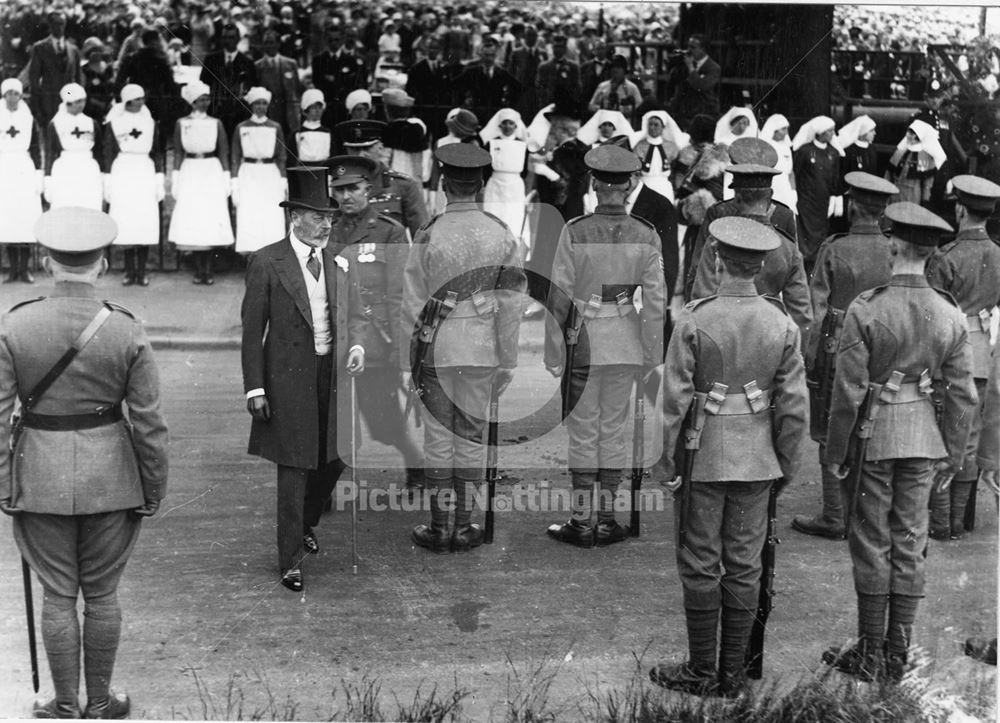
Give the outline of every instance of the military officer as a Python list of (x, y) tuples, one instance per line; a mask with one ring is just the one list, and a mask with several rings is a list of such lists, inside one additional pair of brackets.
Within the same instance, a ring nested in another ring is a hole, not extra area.
[[(767, 254), (783, 242), (777, 230), (748, 218), (728, 217), (715, 220), (708, 230), (717, 247), (717, 259), (721, 280), (717, 294), (687, 303), (677, 322), (666, 354), (664, 408), (665, 468), (669, 479), (674, 473), (673, 447), (690, 407), (696, 423), (685, 434), (700, 434), (700, 446), (691, 468), (691, 478), (667, 483), (679, 493), (677, 562), (683, 589), (689, 651), (689, 660), (680, 664), (660, 664), (650, 671), (651, 680), (665, 687), (700, 694), (738, 695), (745, 682), (744, 658), (758, 600), (761, 572), (761, 553), (766, 538), (768, 501), (771, 485), (794, 481), (807, 425), (807, 393), (798, 328), (777, 300), (760, 296), (753, 282)], [(716, 645), (721, 610), (721, 646)]]
[[(102, 254), (114, 239), (118, 228), (109, 216), (93, 209), (63, 207), (44, 214), (35, 227), (36, 240), (49, 252), (43, 266), (55, 279), (53, 295), (17, 305), (0, 321), (0, 440), (0, 510), (13, 517), (13, 532), (20, 552), (38, 576), (43, 588), (42, 633), (56, 698), (35, 708), (35, 718), (81, 718), (78, 695), (81, 661), (81, 628), (77, 615), (77, 599), (82, 591), (84, 602), (82, 643), (87, 702), (81, 717), (123, 719), (129, 715), (129, 697), (109, 689), (121, 630), (121, 611), (117, 595), (118, 583), (139, 534), (141, 519), (156, 513), (165, 493), (167, 474), (167, 431), (161, 412), (157, 369), (142, 324), (126, 308), (95, 298), (95, 282), (108, 268)], [(11, 413), (19, 398), (23, 428), (12, 453), (8, 449)], [(79, 351), (59, 373), (57, 364), (73, 346)], [(123, 402), (128, 411), (128, 422), (123, 420)], [(56, 379), (43, 382), (52, 369)]]
[[(897, 187), (888, 181), (868, 173), (856, 171), (846, 175), (850, 229), (849, 233), (832, 235), (819, 250), (810, 285), (814, 322), (803, 344), (811, 391), (811, 437), (820, 444), (819, 453), (821, 461), (824, 454), (830, 395), (835, 368), (835, 359), (846, 308), (859, 293), (888, 283), (891, 277), (891, 257), (888, 238), (881, 232), (878, 222), (891, 197), (899, 192)], [(822, 468), (822, 512), (815, 517), (797, 516), (792, 521), (793, 529), (806, 534), (841, 540), (845, 537), (845, 526), (842, 485), (839, 480)]]
[(339, 206), (340, 215), (330, 231), (330, 244), (349, 261), (349, 268), (357, 277), (364, 313), (368, 320), (364, 344), (366, 352), (366, 373), (357, 379), (359, 406), (372, 439), (395, 447), (402, 453), (407, 469), (407, 488), (422, 487), (422, 455), (409, 435), (404, 414), (399, 401), (400, 375), (397, 361), (400, 305), (402, 300), (403, 271), (409, 250), (405, 228), (390, 216), (378, 213), (368, 198), (372, 178), (379, 170), (378, 162), (361, 156), (338, 156), (330, 159), (332, 196)]
[[(637, 180), (633, 175), (641, 166), (638, 156), (618, 146), (606, 145), (591, 150), (584, 156), (599, 203), (595, 212), (569, 221), (563, 229), (554, 259), (548, 303), (551, 315), (547, 320), (544, 364), (553, 377), (569, 376), (565, 389), (568, 397), (569, 466), (573, 489), (570, 521), (550, 526), (548, 534), (559, 541), (583, 547), (609, 545), (626, 539), (630, 530), (615, 521), (613, 502), (626, 462), (624, 431), (631, 390), (638, 372), (648, 372), (661, 363), (666, 288), (660, 240), (655, 228), (645, 220), (626, 214), (625, 202)], [(574, 351), (570, 365), (563, 340), (584, 326), (589, 343)], [(600, 499), (596, 526), (592, 525), (591, 490), (600, 483)]]
[(373, 177), (369, 200), (379, 213), (386, 214), (403, 224), (413, 238), (422, 225), (429, 219), (420, 183), (404, 174), (388, 169), (387, 164), (390, 153), (382, 143), (382, 134), (386, 127), (386, 123), (370, 120), (354, 120), (340, 123), (335, 127), (345, 153), (369, 158), (376, 161), (380, 167)]
[[(858, 606), (858, 643), (843, 650), (832, 648), (823, 655), (824, 661), (863, 680), (882, 678), (897, 682), (903, 674), (919, 599), (924, 594), (924, 570), (928, 528), (928, 501), (932, 486), (943, 490), (961, 467), (977, 398), (971, 372), (972, 353), (964, 315), (947, 293), (931, 288), (923, 271), (942, 233), (952, 230), (943, 220), (915, 204), (904, 202), (888, 205), (884, 214), (890, 225), (891, 283), (861, 293), (848, 307), (839, 344), (824, 462), (830, 473), (844, 479), (847, 465), (853, 465), (856, 474), (849, 517), (848, 534)], [(931, 398), (931, 379), (941, 380), (942, 420), (939, 431)], [(849, 439), (860, 420), (856, 455), (864, 459), (848, 459)]]
[[(742, 179), (734, 178), (731, 170), (728, 166), (724, 178), (728, 178), (733, 197), (710, 206), (700, 227), (695, 243), (684, 286), (685, 300), (699, 297), (693, 295), (693, 287), (700, 273), (710, 275), (716, 266), (711, 254), (703, 268), (700, 263), (707, 237), (707, 227), (717, 218), (728, 216), (747, 216), (746, 207), (753, 207), (766, 218), (764, 222), (780, 230), (795, 242), (796, 236), (796, 223), (794, 211), (773, 198), (772, 179), (781, 173), (776, 170), (768, 175), (762, 174), (753, 179), (745, 175)], [(774, 169), (778, 161), (777, 152), (771, 144), (756, 138), (738, 138), (728, 149), (729, 158), (734, 166), (750, 164)], [(699, 290), (718, 282), (716, 279), (702, 277), (699, 284)]]
[[(927, 278), (932, 286), (950, 292), (965, 313), (973, 352), (973, 373), (980, 398), (984, 399), (986, 381), (989, 375), (990, 333), (991, 312), (1000, 301), (1000, 249), (987, 233), (986, 224), (1000, 199), (1000, 186), (978, 176), (960, 175), (952, 179), (956, 200), (956, 216), (958, 232), (954, 240), (941, 248), (927, 263)], [(935, 539), (960, 539), (965, 529), (966, 506), (978, 477), (976, 454), (980, 434), (982, 410), (974, 416), (970, 432), (968, 447), (962, 467), (956, 474), (949, 491), (932, 492), (930, 535)]]
[[(472, 145), (458, 143), (439, 148), (434, 154), (442, 166), (444, 190), (448, 201), (445, 211), (418, 230), (405, 267), (399, 345), (405, 386), (418, 385), (424, 406), (424, 472), (431, 512), (431, 524), (416, 526), (411, 537), (416, 544), (436, 552), (465, 551), (482, 544), (483, 531), (471, 522), (473, 485), (483, 479), (483, 437), (491, 387), (501, 394), (512, 379), (517, 360), (520, 312), (526, 285), (515, 238), (500, 219), (482, 211), (475, 200), (482, 187), (482, 171), (491, 161), (488, 153)], [(424, 339), (410, 351), (415, 329), (427, 329), (432, 338)], [(454, 509), (454, 529), (448, 524), (452, 505)]]
[[(727, 168), (733, 179), (731, 185), (736, 195), (732, 201), (723, 201), (710, 208), (713, 219), (732, 216), (746, 217), (774, 227), (779, 231), (781, 242), (778, 248), (766, 252), (762, 269), (753, 279), (759, 293), (781, 299), (789, 316), (796, 322), (802, 335), (806, 335), (812, 323), (812, 314), (807, 280), (802, 257), (793, 236), (788, 234), (776, 220), (782, 216), (777, 212), (789, 210), (772, 201), (772, 180), (779, 172), (772, 167), (756, 163), (740, 163)], [(716, 244), (707, 236), (696, 268), (691, 297), (697, 299), (717, 293), (720, 281), (720, 273), (715, 262)], [(705, 222), (700, 229), (707, 229), (711, 222)]]

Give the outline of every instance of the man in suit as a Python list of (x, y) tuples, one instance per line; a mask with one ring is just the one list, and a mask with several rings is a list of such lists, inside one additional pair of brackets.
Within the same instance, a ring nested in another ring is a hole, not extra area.
[(345, 465), (339, 456), (337, 440), (349, 432), (352, 421), (337, 413), (337, 396), (340, 386), (347, 387), (341, 371), (354, 375), (364, 371), (364, 350), (361, 341), (366, 322), (355, 277), (347, 274), (346, 264), (328, 245), (334, 206), (329, 196), (326, 168), (288, 168), (289, 200), (280, 204), (290, 210), (291, 228), (287, 237), (256, 252), (248, 265), (242, 312), (242, 366), (248, 410), (253, 418), (248, 452), (277, 463), (277, 546), (282, 585), (295, 592), (304, 588), (301, 566), (304, 553), (318, 553), (319, 545), (313, 530)]
[(142, 46), (135, 52), (127, 56), (121, 64), (116, 83), (118, 93), (129, 83), (141, 86), (145, 92), (146, 103), (157, 125), (160, 152), (166, 153), (166, 139), (172, 137), (174, 123), (178, 113), (180, 94), (162, 47), (162, 39), (158, 30), (150, 28), (142, 32), (141, 37)]
[(223, 49), (206, 56), (199, 79), (210, 87), (211, 102), (209, 114), (220, 119), (228, 135), (231, 139), (236, 126), (251, 115), (242, 98), (249, 89), (257, 84), (256, 68), (250, 57), (238, 51), (237, 46), (241, 38), (239, 29), (234, 24), (228, 24), (223, 27), (220, 37)]
[(351, 43), (345, 44), (345, 32), (339, 25), (330, 25), (326, 31), (327, 49), (313, 58), (312, 65), (312, 77), (314, 86), (323, 92), (328, 103), (323, 118), (323, 124), (332, 128), (337, 122), (347, 119), (344, 104), (347, 94), (353, 90), (367, 86), (367, 69), (364, 59), (356, 54), (354, 48), (353, 33)]
[(255, 66), (259, 84), (271, 92), (272, 96), (271, 103), (268, 108), (268, 117), (281, 125), (286, 139), (300, 127), (300, 86), (297, 63), (292, 59), (279, 54), (280, 36), (276, 31), (270, 30), (265, 33), (263, 40), (264, 57), (255, 62)]
[(600, 83), (610, 79), (610, 62), (607, 43), (602, 39), (597, 39), (593, 46), (594, 57), (581, 65), (580, 74), (583, 98), (591, 98)]
[(431, 36), (425, 46), (426, 57), (414, 64), (407, 73), (406, 93), (415, 99), (415, 104), (419, 106), (440, 106), (435, 108), (421, 108), (421, 114), (430, 127), (434, 138), (442, 138), (447, 132), (444, 120), (453, 100), (456, 69), (459, 74), (462, 69), (460, 65), (444, 63), (440, 56), (441, 42), (436, 36)]
[[(126, 718), (129, 713), (129, 697), (109, 689), (121, 631), (121, 610), (117, 595), (118, 583), (139, 535), (141, 518), (154, 515), (165, 493), (167, 477), (167, 430), (160, 412), (159, 381), (152, 351), (141, 322), (123, 307), (97, 298), (94, 285), (108, 268), (103, 254), (118, 233), (112, 218), (92, 209), (64, 207), (45, 213), (35, 227), (36, 239), (49, 253), (42, 264), (56, 281), (52, 295), (17, 305), (0, 321), (0, 439), (11, 439), (10, 419), (16, 398), (36, 397), (37, 403), (22, 412), (23, 429), (11, 453), (6, 442), (0, 446), (0, 510), (12, 517), (14, 538), (21, 553), (38, 577), (45, 592), (40, 625), (55, 692), (55, 699), (35, 705), (34, 718)], [(80, 351), (47, 387), (39, 391), (40, 382), (73, 345)], [(78, 700), (81, 666), (81, 649), (88, 702), (81, 716)], [(76, 602), (82, 591), (84, 602), (82, 636)], [(128, 411), (128, 422), (123, 420), (123, 402)]]
[(567, 39), (565, 35), (554, 35), (552, 43), (553, 58), (539, 65), (535, 83), (538, 107), (543, 107), (551, 103), (563, 93), (567, 97), (578, 97), (581, 91), (580, 68), (578, 63), (568, 60), (566, 56), (567, 48)]
[(687, 51), (684, 56), (684, 68), (680, 70), (683, 75), (669, 104), (669, 110), (683, 127), (696, 115), (705, 114), (714, 117), (719, 116), (719, 102), (718, 93), (721, 74), (720, 66), (707, 55), (707, 37), (700, 34), (692, 34), (688, 40)]
[(540, 66), (546, 59), (546, 52), (538, 46), (538, 30), (532, 25), (528, 25), (524, 31), (523, 44), (512, 51), (508, 66), (510, 73), (519, 84), (522, 89), (517, 108), (523, 118), (529, 123), (539, 108), (547, 104), (538, 100), (536, 89), (536, 77)]
[(484, 38), (480, 53), (480, 62), (467, 67), (457, 80), (458, 91), (462, 100), (461, 104), (475, 113), (479, 118), (490, 118), (498, 109), (506, 107), (515, 107), (522, 89), (520, 83), (507, 71), (495, 64), (498, 45), (493, 38)]
[(664, 345), (669, 341), (671, 322), (669, 303), (675, 289), (679, 270), (678, 229), (677, 213), (669, 199), (642, 183), (640, 170), (635, 179), (636, 187), (630, 192), (625, 203), (627, 213), (644, 220), (654, 227), (660, 240), (666, 286), (666, 304), (664, 312)]
[(54, 12), (49, 15), (49, 36), (31, 45), (28, 69), (28, 87), (31, 99), (32, 110), (38, 122), (44, 129), (57, 111), (60, 103), (59, 92), (64, 85), (71, 83), (84, 83), (81, 68), (81, 56), (77, 47), (65, 37), (66, 17), (62, 12)]

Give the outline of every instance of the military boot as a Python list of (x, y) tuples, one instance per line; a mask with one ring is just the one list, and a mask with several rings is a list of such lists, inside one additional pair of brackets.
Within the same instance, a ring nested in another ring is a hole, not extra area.
[(78, 704), (74, 701), (60, 701), (53, 699), (46, 702), (39, 700), (34, 702), (32, 713), (32, 717), (36, 719), (79, 719), (81, 716)]
[(419, 525), (412, 531), (412, 540), (418, 545), (437, 553), (445, 553), (451, 551), (451, 534), (449, 528), (449, 511), (442, 506), (439, 496), (441, 492), (441, 488), (434, 488), (429, 492), (431, 513), (431, 526)]
[(124, 259), (124, 273), (122, 279), (122, 286), (130, 286), (136, 283), (135, 268), (135, 255), (136, 253), (134, 249), (126, 248), (123, 253)]
[(482, 529), (479, 525), (470, 523), (465, 525), (456, 525), (451, 537), (451, 552), (465, 552), (479, 546), (483, 543), (484, 533)]
[(845, 648), (835, 647), (828, 648), (822, 655), (822, 660), (825, 664), (835, 667), (838, 671), (851, 675), (863, 682), (872, 682), (882, 674), (883, 668), (883, 651), (882, 644), (875, 645), (863, 638), (855, 644)]
[(110, 692), (110, 695), (89, 699), (84, 713), (84, 719), (106, 719), (119, 720), (128, 718), (130, 710), (130, 700), (126, 694)]
[(823, 509), (821, 514), (814, 517), (795, 516), (791, 524), (793, 529), (804, 534), (836, 540), (841, 540), (845, 538), (844, 510), (842, 506), (841, 489), (841, 482), (824, 467), (822, 471), (822, 485)]
[(628, 527), (619, 524), (615, 519), (614, 502), (621, 479), (622, 470), (614, 469), (601, 469), (599, 473), (600, 489), (598, 513), (598, 523), (595, 530), (595, 542), (597, 546), (606, 546), (626, 540), (631, 535)]
[(594, 528), (591, 524), (593, 488), (597, 481), (597, 472), (583, 472), (571, 470), (572, 489), (571, 494), (571, 519), (562, 525), (554, 524), (547, 529), (547, 534), (556, 540), (584, 548), (591, 548), (596, 544)]
[(989, 640), (973, 637), (966, 640), (964, 646), (964, 654), (974, 659), (990, 665), (997, 665), (997, 638), (995, 637)]
[(973, 487), (978, 480), (953, 480), (950, 486), (950, 539), (958, 540), (963, 538), (965, 530), (965, 519), (966, 507), (969, 501)]
[(951, 532), (950, 524), (951, 514), (951, 494), (950, 490), (939, 491), (933, 488), (930, 495), (930, 505), (929, 538), (936, 540), (949, 540)]
[(715, 695), (720, 690), (716, 670), (712, 667), (701, 667), (687, 661), (679, 664), (660, 664), (653, 667), (650, 671), (649, 676), (652, 682), (662, 687), (701, 696)]

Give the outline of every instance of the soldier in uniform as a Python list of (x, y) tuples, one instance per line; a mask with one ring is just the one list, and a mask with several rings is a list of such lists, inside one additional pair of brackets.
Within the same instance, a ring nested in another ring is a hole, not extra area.
[[(889, 283), (892, 274), (889, 241), (879, 228), (878, 222), (891, 197), (898, 193), (898, 188), (888, 181), (868, 173), (855, 171), (846, 175), (850, 233), (831, 236), (820, 249), (810, 286), (813, 312), (813, 324), (804, 342), (804, 353), (811, 391), (811, 436), (819, 445), (819, 458), (824, 459), (830, 393), (834, 377), (836, 352), (847, 307), (861, 292)], [(802, 533), (840, 540), (846, 536), (842, 486), (839, 480), (822, 468), (822, 513), (814, 517), (796, 516), (791, 523), (792, 528)]]
[[(429, 490), (431, 524), (414, 528), (412, 541), (435, 552), (464, 551), (482, 544), (483, 531), (471, 522), (473, 485), (483, 479), (483, 436), (491, 387), (500, 395), (512, 379), (517, 360), (520, 312), (526, 284), (515, 239), (503, 221), (480, 210), (475, 200), (482, 187), (482, 171), (491, 161), (489, 154), (471, 144), (457, 143), (438, 148), (434, 155), (442, 165), (447, 209), (418, 231), (405, 267), (399, 346), (405, 386), (419, 385), (426, 411), (424, 429), (425, 482)], [(437, 326), (421, 367), (409, 350), (417, 323), (424, 327)], [(449, 501), (441, 496), (453, 491), (454, 529), (449, 526)], [(417, 367), (421, 374), (414, 380), (410, 372)]]
[[(843, 650), (834, 647), (824, 653), (823, 661), (863, 680), (887, 678), (892, 683), (902, 678), (919, 600), (924, 594), (924, 572), (928, 527), (928, 502), (932, 487), (946, 489), (953, 475), (960, 470), (978, 397), (972, 377), (972, 353), (964, 315), (947, 293), (930, 287), (924, 274), (926, 260), (933, 254), (942, 233), (952, 230), (942, 219), (911, 202), (889, 204), (884, 214), (890, 225), (891, 283), (861, 293), (848, 307), (840, 339), (824, 461), (829, 472), (842, 479), (846, 477), (845, 465), (852, 465), (856, 473), (848, 534), (858, 606), (858, 643)], [(932, 379), (940, 380), (942, 403), (940, 431), (931, 399)], [(849, 441), (857, 425), (859, 437), (854, 460), (848, 458)]]
[[(154, 515), (165, 493), (167, 474), (167, 430), (160, 412), (158, 372), (142, 324), (126, 308), (95, 298), (95, 282), (108, 269), (103, 254), (118, 232), (114, 220), (99, 211), (65, 206), (45, 214), (35, 227), (37, 241), (49, 251), (43, 265), (56, 280), (52, 298), (39, 298), (16, 306), (0, 321), (0, 440), (11, 437), (11, 413), (17, 399), (21, 399), (23, 429), (11, 453), (6, 442), (0, 446), (0, 510), (13, 517), (13, 533), (19, 549), (43, 586), (42, 635), (56, 696), (47, 703), (36, 702), (35, 718), (127, 718), (129, 697), (109, 690), (121, 629), (121, 611), (117, 596), (118, 583), (138, 537), (141, 518)], [(40, 391), (40, 382), (73, 345), (80, 351), (50, 384)], [(81, 663), (81, 636), (87, 700), (82, 717), (78, 699)], [(85, 601), (82, 634), (77, 614), (77, 599), (81, 592)], [(128, 423), (123, 419), (122, 401), (128, 409)]]
[(382, 135), (386, 127), (384, 122), (369, 120), (355, 120), (338, 123), (336, 131), (346, 154), (366, 157), (376, 161), (380, 167), (373, 177), (369, 200), (379, 213), (385, 214), (404, 225), (414, 239), (417, 232), (429, 219), (420, 182), (387, 167), (389, 153), (382, 142)]
[(404, 414), (399, 401), (400, 376), (396, 357), (399, 313), (402, 300), (403, 272), (409, 250), (405, 228), (388, 215), (378, 213), (368, 198), (372, 176), (380, 170), (376, 161), (360, 156), (338, 156), (328, 160), (332, 173), (332, 194), (341, 214), (331, 229), (330, 242), (335, 250), (349, 260), (349, 267), (358, 280), (361, 301), (368, 324), (364, 344), (366, 352), (366, 372), (357, 381), (359, 407), (372, 439), (395, 447), (404, 456), (408, 489), (422, 487), (422, 455), (409, 435)]
[[(979, 395), (983, 400), (989, 369), (991, 312), (1000, 301), (1000, 249), (987, 233), (986, 224), (1000, 199), (1000, 186), (977, 176), (959, 175), (952, 182), (957, 199), (956, 210), (958, 233), (954, 240), (940, 248), (927, 264), (927, 278), (931, 285), (950, 293), (966, 315), (973, 355), (973, 373)], [(981, 410), (974, 417), (970, 430), (969, 444), (962, 467), (956, 474), (949, 491), (933, 492), (931, 499), (932, 514), (930, 536), (937, 539), (959, 539), (963, 536), (965, 509), (978, 477), (976, 457), (982, 419)]]
[[(745, 682), (744, 658), (758, 600), (761, 572), (761, 553), (766, 537), (768, 499), (772, 485), (793, 482), (807, 425), (807, 394), (798, 327), (786, 314), (779, 300), (760, 296), (753, 280), (763, 264), (766, 253), (778, 248), (783, 241), (777, 230), (749, 218), (727, 217), (712, 222), (708, 233), (715, 242), (721, 281), (717, 294), (688, 303), (678, 319), (666, 353), (664, 407), (664, 462), (668, 479), (674, 477), (674, 445), (690, 407), (703, 410), (699, 448), (688, 478), (667, 483), (678, 495), (677, 529), (685, 531), (677, 547), (677, 565), (683, 588), (689, 651), (689, 660), (680, 664), (660, 664), (650, 671), (651, 680), (664, 687), (699, 694), (738, 695)], [(721, 607), (721, 646), (717, 644)]]
[[(553, 377), (569, 376), (564, 407), (568, 409), (569, 461), (572, 483), (571, 520), (549, 527), (548, 534), (557, 540), (582, 547), (608, 545), (625, 540), (630, 530), (615, 521), (613, 502), (626, 462), (624, 431), (632, 387), (638, 372), (648, 373), (662, 362), (662, 340), (666, 290), (660, 240), (655, 228), (644, 219), (626, 214), (625, 202), (638, 178), (633, 175), (642, 167), (637, 156), (621, 146), (605, 145), (591, 150), (584, 156), (599, 203), (595, 212), (569, 221), (563, 229), (554, 260), (549, 295), (544, 364)], [(584, 326), (589, 343), (574, 352), (571, 367), (564, 351), (564, 337)], [(591, 490), (600, 483), (600, 500), (596, 526), (592, 525)], [(641, 297), (641, 307), (634, 302)]]
[[(755, 277), (754, 282), (759, 293), (781, 299), (788, 313), (798, 326), (804, 338), (813, 322), (807, 281), (802, 256), (794, 240), (794, 216), (788, 208), (772, 200), (772, 178), (780, 173), (766, 162), (777, 156), (770, 144), (763, 144), (770, 155), (757, 157), (766, 164), (751, 161), (738, 163), (726, 168), (732, 179), (731, 185), (736, 195), (732, 201), (722, 201), (711, 207), (706, 214), (706, 222), (701, 225), (700, 237), (715, 219), (730, 216), (747, 217), (778, 229), (781, 240), (779, 247), (765, 253), (763, 268)], [(696, 266), (692, 265), (693, 277), (692, 298), (701, 298), (716, 294), (720, 283), (720, 271), (715, 262), (716, 245), (706, 235)]]

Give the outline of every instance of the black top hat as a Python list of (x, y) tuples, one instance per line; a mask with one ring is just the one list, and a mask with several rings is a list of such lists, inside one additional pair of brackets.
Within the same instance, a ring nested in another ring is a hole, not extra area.
[(328, 182), (329, 169), (324, 166), (300, 166), (287, 168), (288, 194), (288, 201), (282, 201), (279, 205), (288, 209), (301, 208), (322, 212), (335, 210), (338, 204), (329, 197)]

